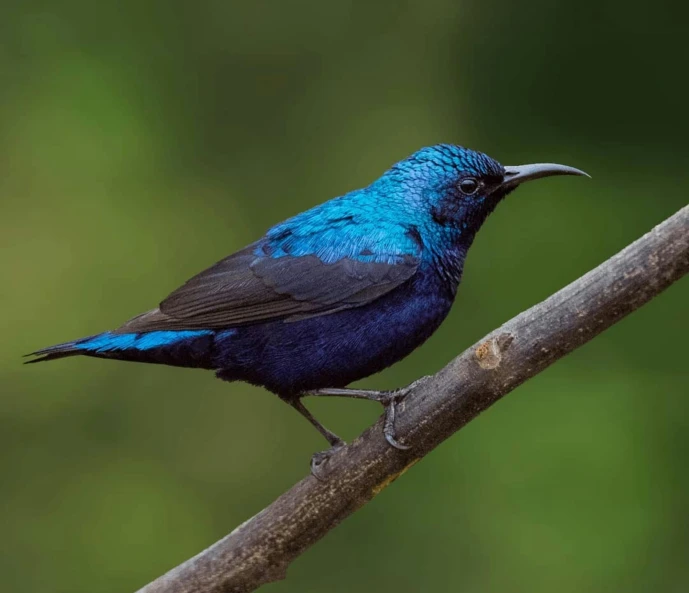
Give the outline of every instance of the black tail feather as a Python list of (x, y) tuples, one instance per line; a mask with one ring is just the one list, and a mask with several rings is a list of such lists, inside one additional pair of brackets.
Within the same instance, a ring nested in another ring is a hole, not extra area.
[(47, 361), (59, 359), (67, 357), (79, 355), (83, 355), (85, 353), (83, 351), (73, 350), (66, 350), (68, 351), (54, 352), (42, 354), (40, 351), (24, 355), (24, 357), (34, 356), (38, 357), (31, 360), (24, 361), (24, 364), (30, 364)]

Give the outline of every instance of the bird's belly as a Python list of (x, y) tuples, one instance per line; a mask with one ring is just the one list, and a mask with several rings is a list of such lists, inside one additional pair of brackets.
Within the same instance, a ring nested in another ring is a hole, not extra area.
[(243, 380), (263, 386), (283, 397), (288, 397), (314, 389), (343, 386), (377, 372), (404, 358), (427, 339), (437, 329), (448, 313), (452, 303), (452, 295), (442, 287), (421, 277), (368, 305), (331, 314), (293, 322), (278, 322), (241, 328), (223, 344), (219, 344), (216, 362), (219, 377), (230, 380)]

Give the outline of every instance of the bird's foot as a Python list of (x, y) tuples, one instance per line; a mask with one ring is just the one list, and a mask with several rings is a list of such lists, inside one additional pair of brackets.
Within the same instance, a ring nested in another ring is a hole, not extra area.
[(330, 449), (313, 454), (311, 461), (311, 474), (320, 481), (324, 481), (327, 477), (327, 466), (328, 462), (332, 456), (347, 444), (341, 440), (340, 441), (333, 443)]
[(385, 407), (385, 414), (383, 432), (385, 438), (389, 445), (400, 450), (407, 450), (411, 446), (400, 443), (397, 439), (395, 433), (395, 421), (397, 405), (407, 394), (407, 390), (403, 389), (387, 392), (381, 397), (380, 402)]
[(397, 405), (402, 400), (421, 383), (429, 378), (425, 376), (405, 387), (386, 392), (383, 395), (379, 400), (385, 408), (384, 430), (383, 430), (384, 436), (389, 445), (399, 450), (409, 450), (411, 446), (400, 443), (395, 436), (395, 420)]

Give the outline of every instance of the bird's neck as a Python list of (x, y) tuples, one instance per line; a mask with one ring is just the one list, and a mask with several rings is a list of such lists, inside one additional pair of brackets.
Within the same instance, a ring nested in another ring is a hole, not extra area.
[(432, 255), (433, 267), (450, 293), (454, 297), (461, 279), (468, 248), (466, 237), (462, 237), (455, 229), (442, 229), (440, 241), (434, 241), (431, 249)]
[(434, 251), (433, 256), (435, 266), (444, 282), (454, 295), (461, 280), (466, 257), (478, 231), (489, 212), (478, 214), (470, 220), (464, 220), (458, 223), (450, 222), (440, 227), (436, 226), (435, 231), (440, 236), (441, 240), (435, 243), (437, 247)]

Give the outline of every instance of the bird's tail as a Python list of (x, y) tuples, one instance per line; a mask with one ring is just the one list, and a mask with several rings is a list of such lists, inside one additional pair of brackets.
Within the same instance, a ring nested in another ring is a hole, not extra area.
[(214, 332), (207, 330), (187, 330), (183, 331), (158, 331), (135, 333), (106, 332), (41, 349), (26, 355), (37, 357), (25, 363), (43, 362), (76, 355), (141, 362), (164, 364), (178, 366), (212, 368), (211, 354), (213, 350)]
[(88, 354), (87, 346), (89, 342), (98, 338), (101, 334), (55, 345), (38, 350), (26, 355), (27, 357), (32, 356), (37, 357), (31, 360), (25, 361), (26, 364), (58, 359), (70, 356)]

